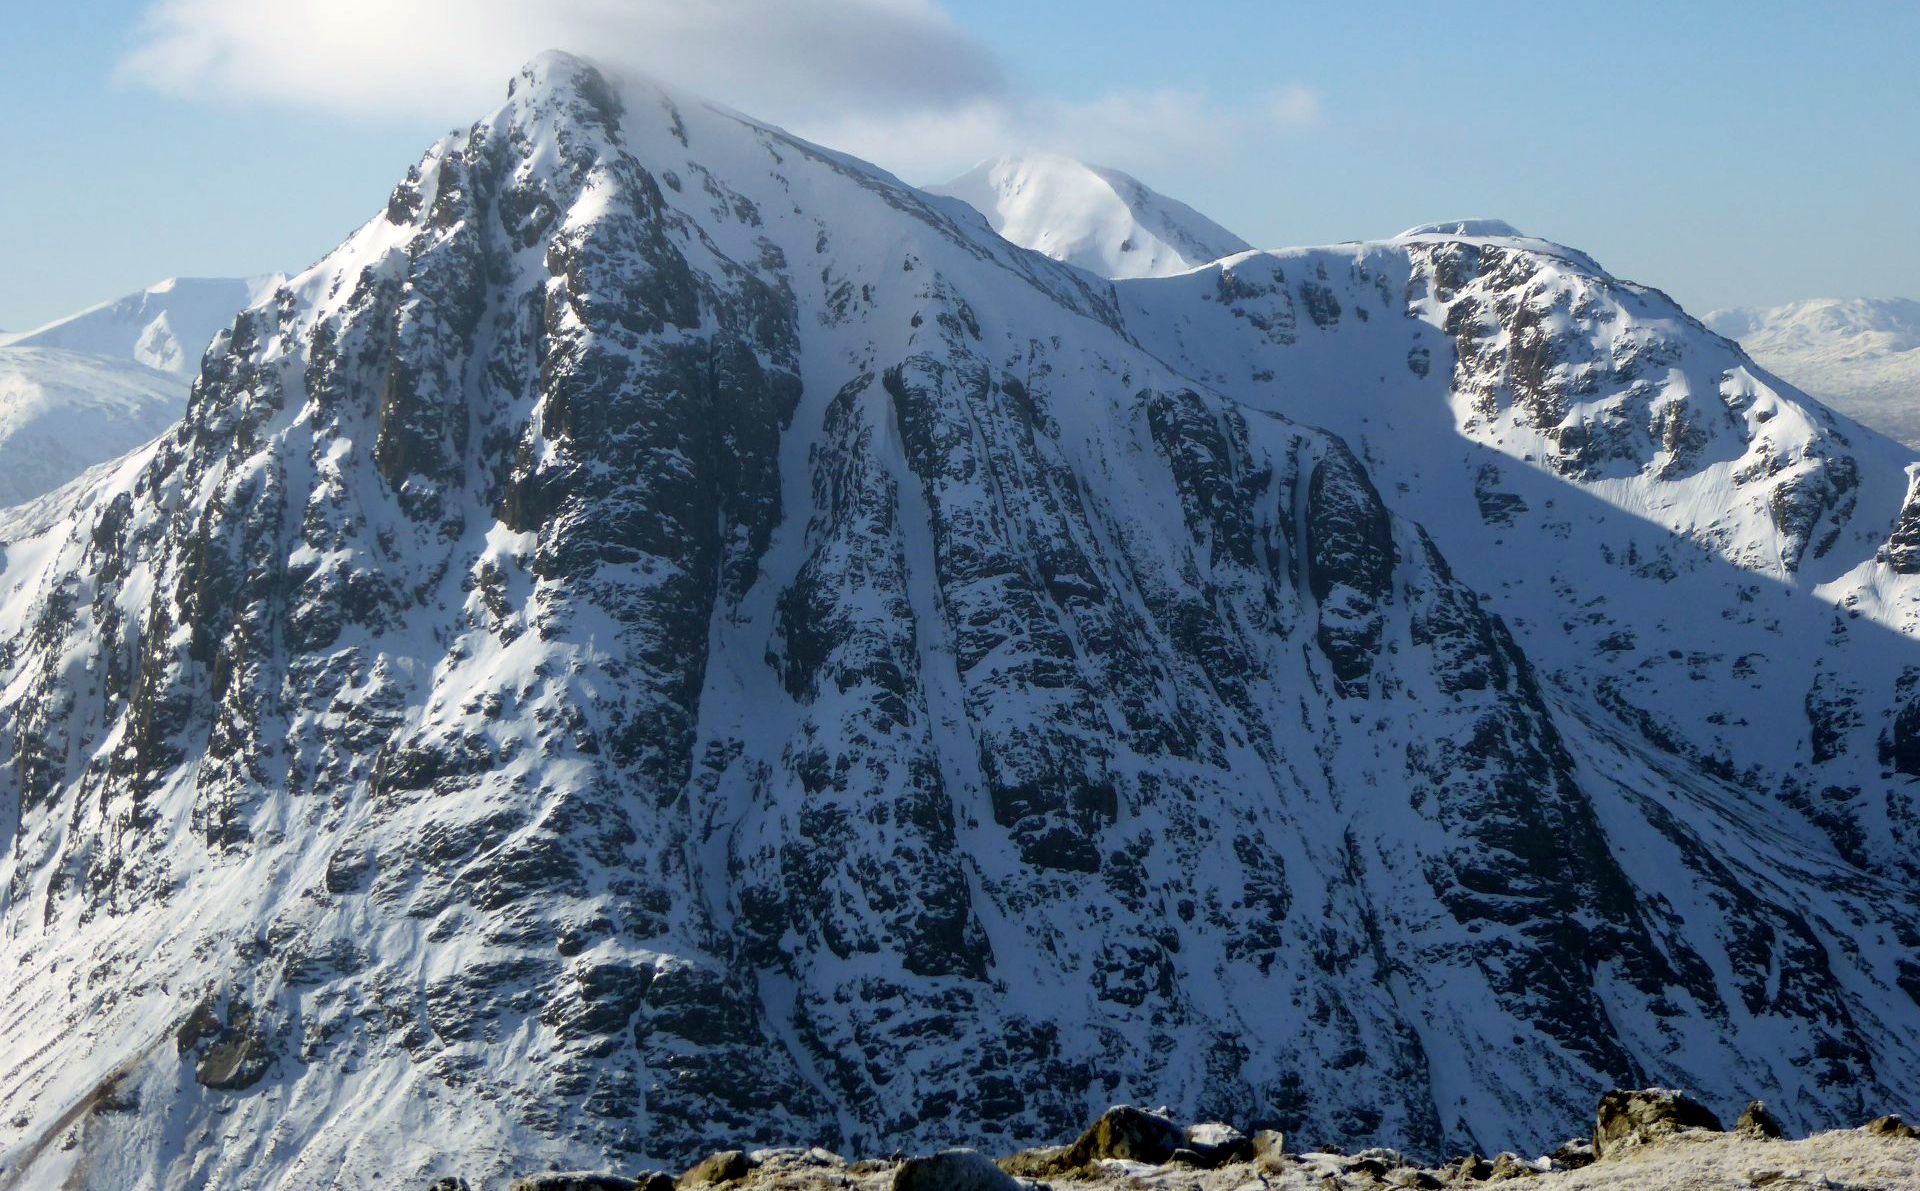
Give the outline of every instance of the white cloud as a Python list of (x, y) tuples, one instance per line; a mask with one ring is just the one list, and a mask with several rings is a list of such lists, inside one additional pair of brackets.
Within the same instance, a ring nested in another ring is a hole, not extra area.
[(992, 155), (1024, 151), (1056, 152), (1133, 172), (1175, 172), (1227, 163), (1239, 155), (1268, 150), (1276, 140), (1315, 130), (1324, 120), (1316, 95), (1303, 87), (1286, 87), (1252, 97), (1245, 105), (1223, 105), (1189, 89), (1115, 90), (1085, 102), (1012, 94), (982, 98), (945, 108), (903, 113), (852, 112), (796, 128), (811, 138), (880, 163), (909, 180), (922, 183), (941, 181)]
[(996, 94), (1004, 87), (996, 61), (929, 0), (156, 0), (147, 10), (135, 49), (121, 66), (124, 78), (168, 93), (282, 101), (363, 115), (397, 114), (454, 120), (469, 117), (498, 95), (520, 63), (548, 47), (572, 50), (609, 65), (690, 87), (750, 111), (776, 105), (790, 116), (881, 104), (921, 111)]
[(513, 70), (543, 48), (573, 49), (611, 67), (692, 89), (835, 147), (868, 157), (917, 182), (944, 178), (988, 155), (1026, 149), (1056, 151), (1127, 169), (1167, 169), (1216, 160), (1319, 124), (1319, 101), (1303, 87), (1278, 88), (1228, 107), (1192, 91), (1118, 89), (1087, 101), (1068, 101), (1009, 86), (993, 54), (931, 0), (153, 0), (121, 75), (137, 84), (180, 96), (280, 102), (361, 116), (464, 121), (496, 102)]

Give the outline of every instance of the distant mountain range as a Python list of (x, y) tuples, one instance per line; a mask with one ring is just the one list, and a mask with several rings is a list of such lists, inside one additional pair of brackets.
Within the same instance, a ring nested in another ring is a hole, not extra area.
[(1767, 308), (1739, 308), (1709, 313), (1703, 321), (1716, 332), (1739, 341), (1757, 362), (1851, 417), (1920, 448), (1920, 301), (1897, 299), (1817, 299)]

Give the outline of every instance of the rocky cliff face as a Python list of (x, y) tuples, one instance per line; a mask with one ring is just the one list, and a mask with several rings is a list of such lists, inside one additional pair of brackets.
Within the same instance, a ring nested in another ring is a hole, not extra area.
[[(2, 1179), (368, 1187), (428, 1172), (455, 1151), (468, 1171), (681, 1161), (722, 1144), (829, 1140), (849, 1150), (1059, 1138), (1116, 1099), (1424, 1151), (1546, 1144), (1606, 1086), (1664, 1081), (1763, 1095), (1797, 1125), (1827, 1123), (1920, 1091), (1905, 780), (1882, 780), (1876, 732), (1900, 758), (1920, 658), (1897, 621), (1900, 469), (1758, 374), (1717, 371), (1723, 346), (1674, 311), (1643, 339), (1627, 301), (1659, 305), (1562, 249), (1461, 233), (1235, 263), (1116, 289), (999, 240), (985, 224), (865, 166), (732, 115), (642, 88), (619, 94), (588, 66), (556, 54), (527, 68), (501, 111), (430, 150), (376, 219), (217, 338), (182, 424), (97, 483), (6, 521), (0, 593), (0, 878)], [(1785, 735), (1776, 695), (1689, 696), (1678, 673), (1798, 682)], [(1658, 502), (1703, 473), (1724, 506)], [(1641, 609), (1650, 583), (1689, 603)]]

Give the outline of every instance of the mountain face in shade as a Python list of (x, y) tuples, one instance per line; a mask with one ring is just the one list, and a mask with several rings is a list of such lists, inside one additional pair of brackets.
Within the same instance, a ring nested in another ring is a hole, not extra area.
[(1768, 308), (1743, 308), (1711, 312), (1704, 320), (1712, 330), (1738, 341), (1759, 363), (1848, 415), (1910, 445), (1920, 444), (1920, 303), (1909, 299), (1818, 299)]
[(1233, 256), (1174, 276), (1109, 282), (1010, 244), (963, 207), (740, 116), (640, 86), (619, 94), (577, 58), (549, 54), (522, 71), (501, 110), (432, 147), (379, 214), (324, 260), (263, 296), (214, 340), (179, 427), (92, 480), (0, 519), (0, 1185), (377, 1187), (541, 1169), (678, 1163), (718, 1147), (820, 1142), (847, 1153), (1060, 1140), (1108, 1102), (1166, 1103), (1183, 1117), (1278, 1125), (1318, 1143), (1535, 1152), (1575, 1130), (1607, 1086), (1687, 1085), (1725, 1116), (1758, 1095), (1793, 1129), (1847, 1122), (1920, 1097), (1914, 776), (1920, 773), (1920, 510), (1902, 449), (1833, 417), (1672, 305), (1569, 249), (1480, 223), (1337, 247)]
[(992, 159), (929, 193), (958, 198), (983, 214), (995, 230), (1012, 242), (1109, 278), (1155, 277), (1177, 273), (1250, 249), (1247, 243), (1184, 204), (1160, 195), (1124, 173), (1049, 154), (1029, 154)]

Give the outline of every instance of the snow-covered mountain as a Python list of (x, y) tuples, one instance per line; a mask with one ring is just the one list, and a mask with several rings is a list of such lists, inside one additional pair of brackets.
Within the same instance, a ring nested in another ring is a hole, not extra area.
[(996, 231), (1012, 242), (1112, 279), (1172, 275), (1245, 250), (1251, 246), (1188, 206), (1157, 193), (1121, 171), (1092, 166), (1064, 156), (1036, 153), (992, 159), (942, 186), (930, 188), (931, 193), (957, 198), (984, 214)]
[(1703, 321), (1716, 332), (1739, 341), (1760, 364), (1858, 420), (1913, 446), (1920, 447), (1920, 301), (1905, 299), (1819, 299), (1766, 308), (1738, 308), (1710, 313)]
[(1011, 244), (961, 206), (733, 113), (640, 86), (621, 95), (578, 59), (549, 54), (522, 71), (502, 109), (433, 147), (371, 222), (216, 338), (179, 428), (95, 479), (0, 519), (0, 1095), (0, 1186), (386, 1187), (446, 1174), (674, 1162), (720, 1146), (819, 1141), (845, 1152), (1057, 1139), (1116, 1100), (1422, 1153), (1545, 1148), (1575, 1129), (1606, 1086), (1685, 1085), (1726, 1115), (1757, 1094), (1797, 1129), (1919, 1107), (1920, 497), (1912, 453), (1821, 409), (1669, 302), (1572, 250), (1487, 222), (1423, 227), (1390, 241), (1239, 255), (1173, 276), (1108, 282)]
[(192, 376), (200, 367), (201, 355), (216, 334), (230, 324), (235, 314), (275, 290), (284, 279), (276, 275), (252, 278), (175, 278), (162, 281), (147, 289), (91, 308), (8, 338), (7, 346), (51, 348), (134, 361), (154, 370)]
[(180, 377), (125, 360), (48, 348), (0, 347), (0, 507), (22, 503), (52, 491), (96, 465), (119, 456), (153, 439), (183, 414), (187, 385)]
[(172, 279), (24, 333), (0, 336), (0, 508), (31, 500), (153, 439), (183, 414), (188, 390), (208, 343), (242, 310), (278, 286), (279, 278), (248, 279)]

